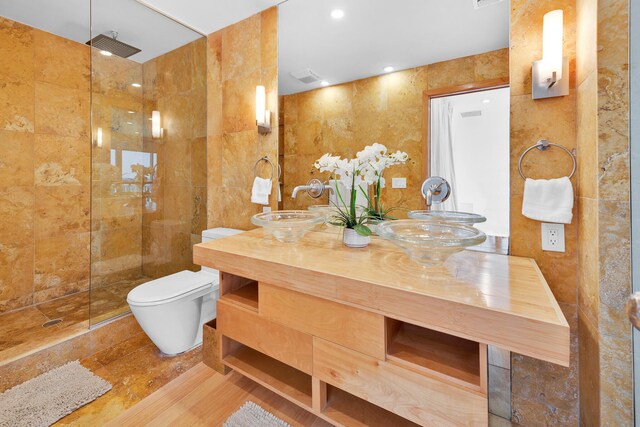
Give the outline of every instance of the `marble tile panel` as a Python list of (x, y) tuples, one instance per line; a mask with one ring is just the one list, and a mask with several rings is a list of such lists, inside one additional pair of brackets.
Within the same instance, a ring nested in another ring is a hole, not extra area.
[(261, 39), (260, 35), (261, 19), (261, 14), (258, 14), (225, 28), (222, 32), (222, 45), (221, 62), (222, 80), (225, 81), (241, 78), (253, 73), (261, 67), (261, 57), (260, 53)]
[(34, 35), (34, 28), (0, 16), (0, 75), (14, 79), (31, 79), (34, 74), (34, 47), (33, 43)]
[(0, 243), (0, 313), (9, 311), (31, 305), (33, 302), (33, 280), (34, 274), (33, 269), (34, 257), (32, 244), (20, 245), (16, 245)]
[(488, 405), (490, 413), (505, 418), (511, 418), (511, 383), (510, 370), (498, 367), (499, 366), (489, 365), (488, 369), (489, 373), (488, 396)]
[(589, 316), (580, 308), (578, 312), (579, 328), (579, 378), (580, 400), (580, 415), (581, 425), (587, 427), (596, 426), (600, 425), (600, 382), (599, 345), (599, 333), (596, 325), (592, 323)]
[(391, 110), (412, 108), (421, 110), (423, 101), (423, 93), (428, 87), (428, 72), (429, 66), (422, 66), (388, 74), (384, 76), (386, 80), (388, 93), (388, 108)]
[(16, 246), (14, 245), (24, 246), (33, 243), (34, 197), (34, 191), (33, 187), (16, 187), (0, 189), (0, 236), (1, 234), (0, 244)]
[(207, 137), (200, 137), (192, 140), (190, 144), (191, 164), (191, 184), (194, 186), (201, 186), (203, 187), (207, 185)]
[(64, 87), (82, 90), (86, 92), (90, 91), (90, 47), (86, 45), (43, 31), (35, 29), (34, 34), (35, 58), (35, 80), (55, 84)]
[(73, 185), (60, 185), (52, 187), (45, 187), (37, 186), (35, 190), (35, 204), (34, 227), (36, 239), (43, 239), (73, 233), (90, 232), (90, 194), (88, 185), (83, 186)]
[(509, 370), (511, 369), (511, 355), (510, 351), (497, 347), (490, 345), (488, 347), (488, 363), (495, 366), (503, 368)]
[(521, 425), (530, 426), (561, 425), (578, 425), (578, 332), (577, 305), (559, 304), (571, 328), (571, 348), (570, 367), (566, 368), (561, 366), (516, 354), (512, 354), (512, 420)]
[(51, 135), (35, 134), (35, 151), (34, 169), (31, 174), (35, 174), (35, 184), (39, 186), (74, 185), (87, 185), (91, 177), (90, 153), (91, 149), (89, 141), (85, 138), (70, 137)]
[(257, 85), (261, 84), (261, 76), (259, 71), (255, 71), (233, 80), (224, 80), (222, 87), (223, 100), (222, 109), (223, 129), (224, 133), (231, 133), (252, 130), (257, 134), (255, 119), (255, 89)]
[(474, 56), (474, 77), (477, 81), (509, 77), (509, 49), (506, 48), (485, 53), (479, 54)]
[(36, 303), (45, 301), (51, 298), (58, 297), (88, 289), (89, 269), (89, 242), (90, 238), (88, 232), (81, 232), (42, 239), (35, 242), (35, 260), (34, 267), (35, 275), (34, 279), (35, 291), (34, 297)]
[(598, 198), (606, 200), (616, 200), (625, 201), (629, 199), (629, 169), (629, 161), (628, 100), (628, 65), (599, 67), (598, 72), (598, 133), (599, 137), (598, 152), (598, 179), (599, 190)]
[(34, 135), (30, 132), (22, 132), (6, 131), (0, 130), (0, 188), (20, 186), (32, 186), (34, 183)]
[(35, 82), (35, 132), (41, 134), (51, 134), (63, 136), (71, 136), (81, 138), (88, 138), (90, 131), (90, 106), (89, 93), (81, 90), (65, 88), (47, 83)]
[(192, 196), (193, 200), (192, 203), (191, 226), (191, 235), (200, 235), (203, 230), (207, 229), (207, 210), (206, 206), (207, 200), (207, 191), (206, 187), (192, 187)]
[[(353, 82), (352, 102), (354, 113), (369, 116), (374, 115), (388, 109), (389, 97), (388, 81), (387, 76), (376, 77), (359, 80)], [(307, 104), (298, 102), (299, 122), (303, 113), (302, 109)], [(324, 107), (322, 99), (317, 99), (318, 103)]]
[(447, 61), (431, 64), (429, 65), (428, 74), (428, 89), (433, 89), (450, 87), (472, 82), (475, 80), (475, 61), (473, 56), (466, 56), (468, 57), (459, 58)]
[(0, 84), (0, 129), (12, 131), (30, 132), (34, 131), (35, 116), (34, 97), (34, 82), (23, 77), (17, 77), (15, 78), (3, 78)]
[(222, 81), (222, 34), (224, 30), (223, 30), (207, 35), (207, 82), (209, 83)]
[(578, 281), (579, 287), (578, 296), (578, 300), (581, 312), (584, 316), (588, 317), (590, 323), (597, 327), (598, 325), (600, 297), (599, 296), (599, 250), (598, 211), (597, 201), (593, 199), (578, 198), (578, 222), (579, 226), (578, 231)]
[(278, 7), (272, 7), (260, 13), (260, 42), (261, 68), (277, 67), (278, 63)]
[(580, 160), (578, 166), (578, 194), (582, 197), (586, 197), (593, 198), (597, 197), (598, 175), (595, 171), (598, 169), (598, 127), (597, 123), (598, 107), (598, 100), (597, 73), (591, 72), (577, 89), (577, 112), (576, 116), (577, 142), (577, 147), (578, 155)]
[(597, 61), (599, 66), (623, 65), (628, 63), (629, 53), (629, 40), (628, 33), (629, 23), (628, 0), (605, 0), (597, 3), (597, 42), (598, 52)]

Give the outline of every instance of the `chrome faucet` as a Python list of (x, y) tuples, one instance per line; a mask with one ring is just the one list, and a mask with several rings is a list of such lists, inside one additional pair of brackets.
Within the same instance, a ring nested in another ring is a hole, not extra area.
[(426, 179), (422, 185), (421, 189), (422, 195), (425, 200), (428, 209), (430, 209), (433, 203), (441, 203), (448, 199), (451, 193), (451, 185), (443, 178), (434, 176)]
[(318, 198), (322, 196), (326, 190), (333, 192), (334, 190), (329, 184), (323, 183), (318, 179), (312, 177), (306, 185), (296, 186), (292, 193), (292, 198), (295, 199), (298, 192), (301, 191), (307, 191), (308, 195), (313, 198)]

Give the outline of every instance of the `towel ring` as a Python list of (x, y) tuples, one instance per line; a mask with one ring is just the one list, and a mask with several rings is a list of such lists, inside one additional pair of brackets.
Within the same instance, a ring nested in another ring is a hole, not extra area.
[(551, 146), (559, 148), (565, 151), (571, 158), (573, 162), (573, 168), (568, 178), (572, 178), (576, 171), (577, 165), (576, 157), (570, 150), (563, 146), (558, 144), (552, 143), (547, 140), (539, 140), (536, 144), (530, 147), (523, 152), (519, 159), (518, 164), (518, 169), (519, 173), (523, 180), (527, 179), (522, 170), (522, 163), (523, 159), (527, 153), (535, 148), (543, 151), (548, 149)]
[(257, 170), (257, 168), (261, 161), (264, 161), (269, 163), (271, 167), (271, 178), (269, 179), (273, 180), (275, 172), (275, 168), (273, 163), (272, 162), (268, 157), (269, 156), (265, 156), (256, 161), (256, 162), (254, 166), (254, 177), (258, 177)]

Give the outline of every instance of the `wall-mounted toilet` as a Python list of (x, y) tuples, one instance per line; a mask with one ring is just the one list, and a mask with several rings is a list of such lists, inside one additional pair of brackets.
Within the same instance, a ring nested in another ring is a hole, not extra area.
[[(163, 354), (176, 355), (192, 349), (202, 342), (202, 325), (216, 317), (216, 303), (219, 293), (219, 271), (204, 266), (200, 271), (194, 272), (186, 270), (141, 284), (129, 292), (127, 299), (131, 311), (142, 328)], [(241, 230), (222, 228), (209, 229), (202, 232), (202, 241), (205, 242), (241, 233)]]

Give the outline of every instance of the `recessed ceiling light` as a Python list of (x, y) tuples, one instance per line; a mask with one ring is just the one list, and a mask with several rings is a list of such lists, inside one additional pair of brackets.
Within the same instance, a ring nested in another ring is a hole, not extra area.
[(329, 86), (329, 82), (325, 80), (323, 80), (322, 82), (321, 80), (321, 85), (327, 87), (325, 86)]
[(100, 52), (103, 56), (107, 56), (108, 57), (112, 56), (112, 53), (109, 51), (105, 50), (101, 50)]
[(136, 112), (132, 111), (128, 111), (129, 114), (133, 114)]
[(394, 67), (392, 66), (387, 66), (383, 68), (384, 72), (388, 72), (386, 73), (392, 72), (394, 71)]
[(140, 88), (141, 86), (141, 84), (139, 83), (132, 83), (131, 86), (136, 88)]
[(490, 103), (490, 100), (489, 99), (485, 99), (481, 101), (483, 102), (482, 103), (486, 104)]
[(335, 9), (331, 11), (331, 17), (334, 19), (341, 19), (343, 18), (345, 14), (343, 10), (339, 9)]

